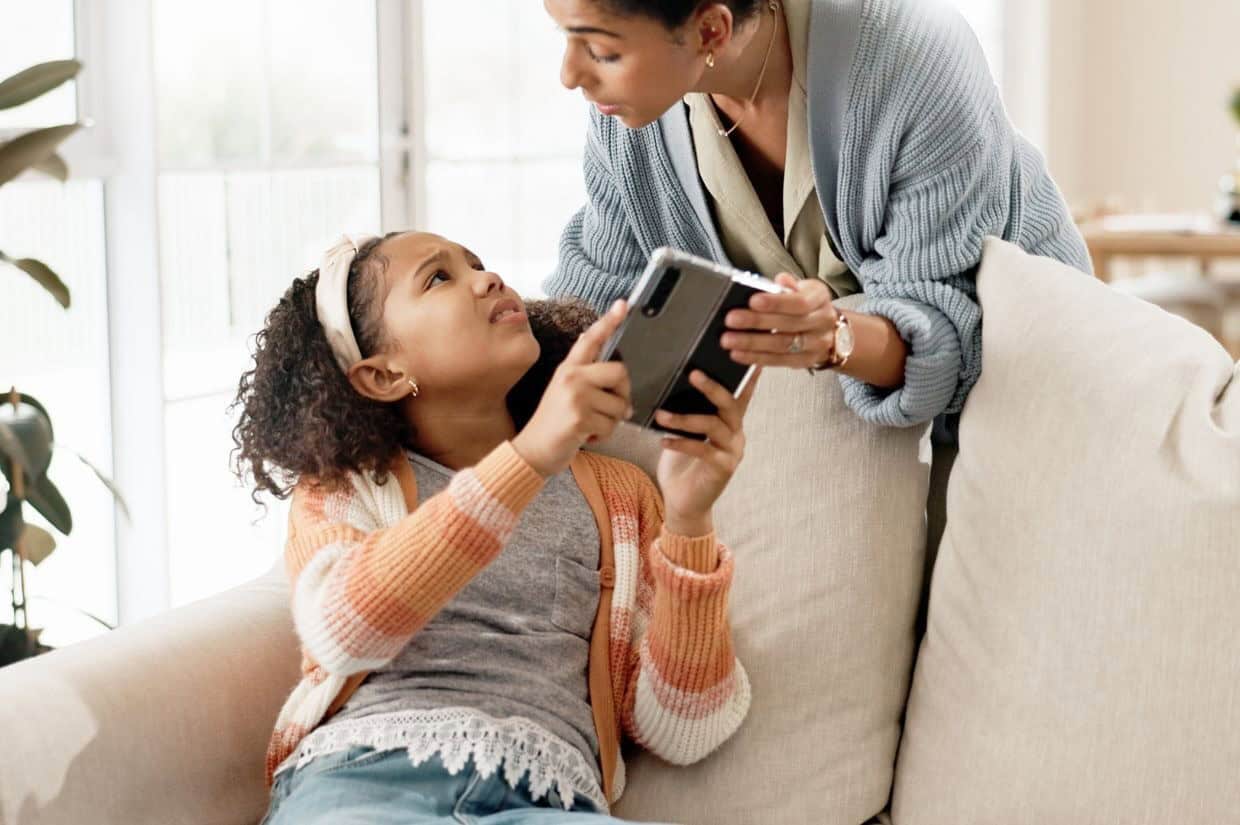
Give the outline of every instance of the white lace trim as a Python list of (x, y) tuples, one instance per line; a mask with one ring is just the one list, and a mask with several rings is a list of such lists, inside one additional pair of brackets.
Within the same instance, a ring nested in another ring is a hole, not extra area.
[(310, 733), (279, 767), (277, 773), (289, 767), (299, 768), (316, 757), (361, 745), (381, 750), (406, 749), (413, 766), (418, 766), (438, 754), (450, 774), (458, 774), (472, 756), (476, 770), (485, 779), (496, 773), (502, 763), (504, 780), (513, 788), (528, 774), (531, 799), (538, 801), (554, 785), (566, 810), (571, 808), (576, 794), (590, 800), (601, 812), (609, 809), (592, 767), (581, 751), (523, 716), (498, 719), (467, 707), (385, 713), (328, 724)]

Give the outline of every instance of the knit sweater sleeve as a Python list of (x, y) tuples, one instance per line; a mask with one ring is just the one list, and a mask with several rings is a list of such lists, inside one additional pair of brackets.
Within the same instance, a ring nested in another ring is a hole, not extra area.
[(583, 155), (584, 180), (588, 201), (570, 220), (561, 235), (557, 268), (541, 285), (548, 296), (555, 298), (573, 296), (584, 300), (601, 314), (615, 299), (628, 297), (645, 266), (645, 254), (633, 234), (622, 196), (613, 178), (606, 147), (610, 124), (600, 122), (601, 114), (592, 118)]
[(894, 2), (886, 17), (863, 28), (851, 114), (842, 145), (840, 202), (846, 204), (849, 228), (844, 234), (868, 300), (858, 309), (890, 319), (909, 347), (904, 385), (893, 392), (842, 376), (846, 403), (865, 419), (888, 426), (914, 426), (942, 413), (959, 411), (981, 372), (981, 313), (975, 286), (985, 236), (993, 235), (1019, 244), (1031, 253), (1052, 256), (1088, 272), (1090, 259), (1066, 206), (1035, 149), (1018, 135), (1008, 120), (979, 43), (959, 13), (936, 4)]
[(419, 630), (505, 546), (523, 510), (543, 486), (543, 478), (505, 442), (474, 467), (457, 473), (446, 489), (407, 514), (383, 513), (386, 508), (403, 507), (395, 479), (380, 488), (364, 476), (355, 477), (350, 487), (328, 489), (309, 478), (294, 489), (285, 559), (292, 591), (292, 611), (296, 629), (306, 654), (329, 674), (348, 675), (377, 668), (393, 659)]
[(621, 722), (628, 737), (671, 764), (687, 765), (705, 758), (736, 732), (748, 712), (750, 697), (749, 679), (734, 653), (727, 604), (734, 567), (732, 553), (712, 534), (692, 538), (670, 534), (663, 526), (662, 500), (657, 490), (645, 475), (636, 473), (637, 494), (640, 507), (635, 536), (619, 536), (620, 541), (635, 541), (640, 551), (634, 629), (630, 644)]

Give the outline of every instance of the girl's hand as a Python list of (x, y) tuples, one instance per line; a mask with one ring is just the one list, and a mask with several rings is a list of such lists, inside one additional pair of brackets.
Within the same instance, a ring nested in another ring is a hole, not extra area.
[[(791, 291), (777, 294), (759, 293), (750, 298), (749, 310), (732, 310), (725, 320), (730, 331), (722, 336), (722, 345), (738, 363), (797, 368), (814, 368), (833, 360), (838, 311), (832, 305), (830, 288), (816, 277), (800, 280), (787, 273), (782, 273), (774, 280)], [(791, 352), (799, 335), (801, 352)]]
[(574, 455), (586, 442), (608, 438), (618, 423), (632, 416), (628, 370), (622, 362), (595, 362), (603, 346), (627, 315), (627, 302), (620, 300), (614, 303), (610, 310), (581, 335), (553, 375), (539, 405), (528, 423), (512, 441), (515, 450), (541, 475), (549, 477), (566, 469)]
[(734, 398), (726, 389), (697, 369), (690, 374), (690, 382), (718, 408), (717, 415), (680, 415), (661, 410), (656, 413), (656, 420), (662, 426), (704, 435), (709, 439), (705, 442), (681, 437), (665, 436), (657, 474), (666, 509), (665, 526), (672, 533), (690, 537), (705, 535), (714, 530), (710, 511), (732, 477), (743, 456), (744, 448), (743, 418), (758, 382), (760, 368), (754, 374), (740, 397)]

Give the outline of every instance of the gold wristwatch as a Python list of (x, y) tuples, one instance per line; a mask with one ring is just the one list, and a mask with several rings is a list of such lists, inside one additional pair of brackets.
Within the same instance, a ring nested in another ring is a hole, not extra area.
[(832, 358), (811, 368), (811, 372), (826, 369), (838, 369), (844, 367), (855, 350), (855, 337), (848, 317), (842, 312), (838, 312), (834, 335), (833, 352)]

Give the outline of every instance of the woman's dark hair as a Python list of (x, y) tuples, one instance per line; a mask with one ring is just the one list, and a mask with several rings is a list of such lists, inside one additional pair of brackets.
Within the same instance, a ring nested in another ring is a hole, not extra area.
[(759, 12), (766, 0), (598, 0), (612, 13), (622, 16), (642, 15), (658, 21), (670, 30), (677, 29), (685, 23), (693, 13), (703, 6), (715, 2), (723, 3), (728, 6), (737, 22), (743, 22)]
[[(386, 480), (388, 463), (399, 448), (412, 445), (414, 433), (396, 405), (367, 399), (355, 390), (337, 364), (321, 328), (314, 304), (318, 270), (296, 279), (266, 319), (265, 326), (254, 338), (253, 367), (242, 375), (231, 409), (240, 407), (241, 413), (234, 431), (233, 469), (243, 482), (252, 481), (255, 502), (263, 491), (284, 499), (302, 476), (312, 476), (327, 484), (341, 483), (349, 473), (369, 473), (379, 484)], [(550, 377), (576, 338), (597, 316), (581, 302), (533, 301), (526, 304), (531, 326), (541, 346), (540, 358), (509, 395), (508, 403), (519, 429), (538, 406)], [(353, 330), (363, 357), (379, 352), (385, 344), (379, 290), (381, 275), (389, 262), (376, 249), (383, 239), (373, 239), (359, 248), (348, 276), (348, 307)]]

